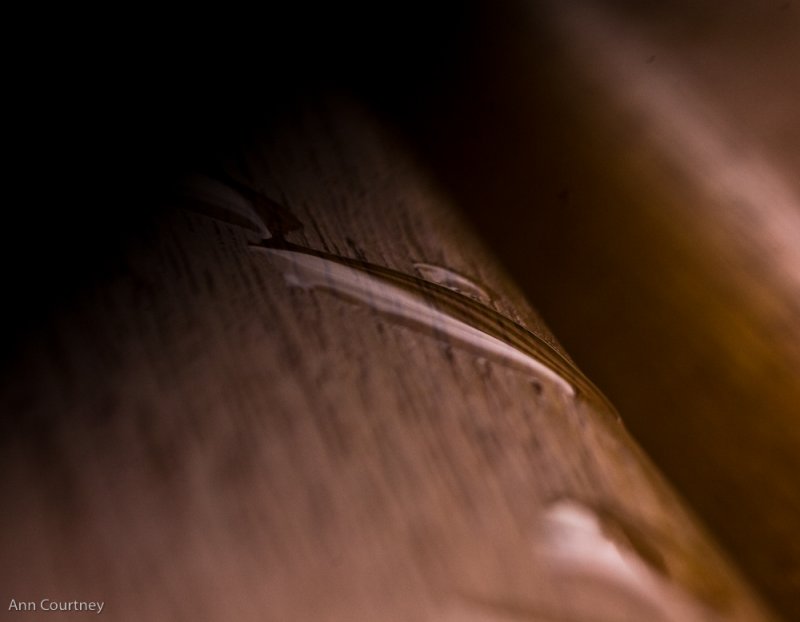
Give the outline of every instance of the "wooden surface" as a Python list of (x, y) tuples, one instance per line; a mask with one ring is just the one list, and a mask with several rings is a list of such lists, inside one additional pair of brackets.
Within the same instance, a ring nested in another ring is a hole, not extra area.
[(711, 0), (660, 4), (619, 2), (527, 3), (509, 17), (487, 10), (485, 34), (462, 84), (442, 106), (446, 112), (422, 132), (420, 142), (474, 223), (580, 365), (613, 398), (629, 428), (756, 585), (788, 619), (800, 619), (800, 424), (800, 292), (798, 275), (800, 240), (800, 101), (800, 14), (796, 3), (726, 3)]
[[(14, 413), (2, 442), (2, 597), (7, 600), (103, 600), (105, 620), (601, 620), (763, 620), (772, 619), (566, 356), (536, 314), (435, 187), (369, 115), (351, 103), (335, 100), (296, 113), (275, 134), (158, 201), (175, 207), (132, 243), (118, 272), (57, 317), (22, 350), (0, 393), (3, 412)], [(470, 312), (459, 320), (486, 318), (492, 340), (474, 345), (468, 332), (454, 337), (449, 320), (459, 304)], [(55, 613), (8, 612), (9, 619), (52, 619)], [(273, 246), (257, 246), (266, 224)]]

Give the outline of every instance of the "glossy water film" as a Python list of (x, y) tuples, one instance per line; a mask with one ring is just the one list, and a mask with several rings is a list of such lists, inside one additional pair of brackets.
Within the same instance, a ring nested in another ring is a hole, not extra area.
[(457, 305), (447, 305), (448, 299), (443, 293), (451, 294), (448, 290), (436, 291), (429, 282), (384, 270), (369, 269), (366, 265), (311, 253), (291, 247), (254, 246), (254, 250), (266, 254), (282, 267), (287, 284), (295, 287), (326, 290), (365, 305), (396, 320), (424, 330), (430, 330), (456, 344), (476, 352), (484, 356), (527, 371), (552, 382), (568, 395), (575, 396), (575, 389), (563, 375), (527, 352), (509, 343), (509, 335), (504, 335), (503, 327), (495, 325), (495, 331), (486, 329), (495, 323), (492, 318), (484, 318), (483, 326), (475, 326), (480, 323), (464, 311), (476, 311), (465, 307), (466, 298)]
[(253, 251), (268, 256), (281, 268), (288, 286), (326, 291), (369, 307), (396, 321), (404, 323), (424, 332), (432, 333), (457, 346), (473, 351), (481, 357), (524, 370), (550, 382), (567, 396), (580, 396), (591, 401), (603, 412), (619, 420), (614, 408), (593, 384), (568, 360), (538, 336), (489, 307), (492, 298), (488, 290), (466, 276), (446, 267), (424, 262), (415, 262), (414, 267), (420, 278), (366, 262), (301, 246), (286, 241), (285, 234), (303, 226), (287, 209), (230, 176), (218, 175), (193, 178), (190, 195), (202, 199), (186, 207), (211, 217), (258, 231), (264, 238), (261, 243), (250, 245)]

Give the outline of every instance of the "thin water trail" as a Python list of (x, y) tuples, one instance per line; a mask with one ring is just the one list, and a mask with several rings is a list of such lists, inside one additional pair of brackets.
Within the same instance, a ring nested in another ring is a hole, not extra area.
[(452, 269), (418, 261), (413, 265), (422, 278), (371, 263), (309, 248), (287, 241), (285, 235), (304, 226), (287, 209), (230, 175), (213, 174), (189, 178), (181, 189), (181, 195), (192, 200), (183, 204), (186, 209), (256, 232), (263, 238), (260, 243), (250, 245), (251, 250), (268, 257), (280, 266), (288, 285), (309, 289), (323, 290), (372, 308), (393, 320), (433, 334), (481, 356), (523, 370), (550, 381), (569, 397), (587, 400), (619, 423), (619, 415), (604, 395), (580, 371), (577, 367), (540, 337), (490, 307), (492, 299), (488, 289)]
[(580, 397), (596, 404), (605, 413), (619, 419), (614, 408), (596, 387), (569, 361), (538, 336), (472, 297), (436, 283), (377, 265), (299, 246), (278, 238), (271, 238), (251, 247), (254, 251), (267, 255), (280, 264), (289, 285), (309, 289), (321, 289), (368, 306), (397, 321), (425, 331), (430, 331), (480, 355), (514, 367), (523, 369), (552, 382), (570, 397)]

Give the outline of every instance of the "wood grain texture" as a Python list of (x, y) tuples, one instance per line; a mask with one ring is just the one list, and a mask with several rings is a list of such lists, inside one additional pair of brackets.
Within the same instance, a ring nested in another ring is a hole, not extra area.
[[(168, 212), (128, 250), (124, 269), (55, 320), (25, 351), (2, 385), (2, 409), (16, 414), (2, 443), (2, 598), (104, 601), (106, 620), (642, 620), (748, 620), (771, 619), (619, 424), (587, 400), (568, 396), (551, 380), (464, 349), (440, 331), (431, 334), (395, 321), (365, 304), (287, 280), (286, 270), (248, 245), (257, 240), (246, 228), (215, 219), (173, 197), (153, 197), (184, 206)], [(352, 103), (333, 100), (311, 106), (282, 124), (272, 137), (252, 144), (227, 171), (281, 204), (304, 226), (285, 235), (293, 244), (415, 275), (415, 262), (443, 266), (490, 289), (490, 306), (560, 350), (542, 322), (445, 199), (368, 115)], [(596, 521), (603, 558), (567, 522), (553, 523), (553, 507)], [(603, 570), (607, 553), (624, 563), (627, 580)], [(50, 619), (51, 613), (25, 613), (25, 619)], [(561, 570), (555, 557), (573, 560)]]
[(631, 431), (758, 587), (788, 619), (800, 619), (800, 484), (800, 390), (799, 275), (800, 223), (800, 102), (800, 14), (795, 3), (675, 2), (664, 4), (593, 0), (571, 3), (515, 3), (510, 16), (487, 10), (486, 31), (461, 88), (455, 91), (419, 138), (458, 201), (573, 356), (618, 406)]

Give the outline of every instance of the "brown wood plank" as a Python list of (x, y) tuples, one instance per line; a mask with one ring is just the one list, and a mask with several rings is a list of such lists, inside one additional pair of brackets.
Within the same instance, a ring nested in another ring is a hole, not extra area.
[[(2, 409), (17, 415), (2, 444), (2, 582), (4, 598), (22, 601), (103, 601), (105, 619), (268, 620), (766, 620), (769, 616), (564, 353), (533, 310), (445, 199), (371, 117), (351, 102), (334, 100), (308, 107), (215, 176), (205, 175), (179, 197), (153, 197), (179, 205), (130, 247), (125, 269), (57, 318), (30, 344), (2, 385)], [(279, 239), (260, 246), (264, 225)], [(24, 619), (51, 619), (41, 610)]]

